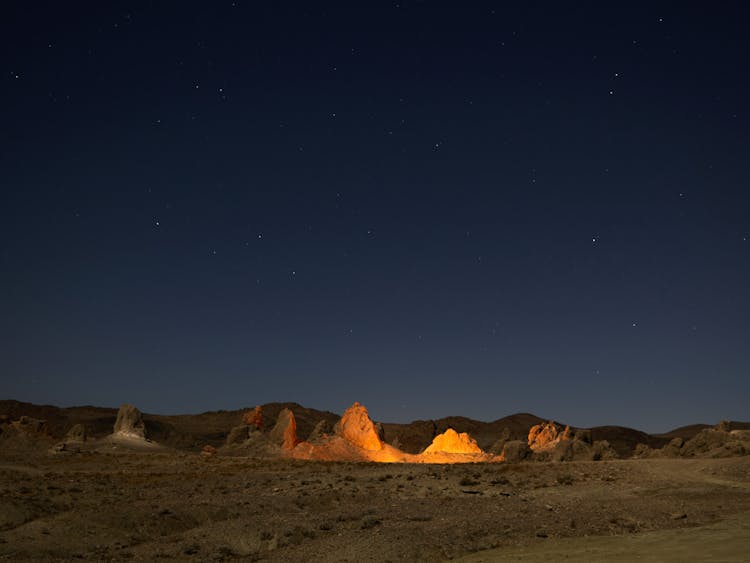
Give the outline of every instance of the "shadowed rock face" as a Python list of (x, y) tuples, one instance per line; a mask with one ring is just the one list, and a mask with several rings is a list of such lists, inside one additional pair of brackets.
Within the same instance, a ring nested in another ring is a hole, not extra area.
[(308, 442), (313, 442), (325, 438), (329, 434), (333, 433), (333, 425), (329, 423), (329, 421), (324, 419), (319, 421), (316, 425), (313, 430), (308, 437)]
[(269, 438), (271, 442), (282, 447), (285, 450), (292, 450), (299, 442), (296, 430), (297, 429), (296, 422), (293, 412), (290, 409), (286, 408), (279, 413), (276, 424), (269, 434)]
[(517, 463), (526, 459), (531, 456), (532, 452), (527, 442), (520, 440), (510, 440), (505, 443), (500, 458), (501, 460), (510, 463)]
[(87, 438), (87, 431), (85, 425), (80, 423), (73, 426), (66, 434), (65, 439), (66, 441), (81, 442), (86, 442)]
[(432, 443), (425, 449), (423, 453), (439, 453), (478, 454), (483, 453), (477, 444), (477, 442), (466, 433), (458, 433), (450, 427), (442, 434), (435, 437)]
[(232, 428), (227, 436), (225, 444), (228, 445), (240, 444), (246, 441), (249, 437), (251, 427), (255, 432), (256, 428), (254, 426), (244, 425), (244, 424)]
[(130, 404), (122, 404), (119, 409), (113, 432), (115, 435), (145, 439), (146, 435), (145, 426), (141, 412), (134, 406)]
[(383, 443), (370, 417), (366, 408), (356, 401), (352, 406), (348, 408), (335, 428), (336, 433), (351, 443), (365, 450), (377, 451), (383, 449)]

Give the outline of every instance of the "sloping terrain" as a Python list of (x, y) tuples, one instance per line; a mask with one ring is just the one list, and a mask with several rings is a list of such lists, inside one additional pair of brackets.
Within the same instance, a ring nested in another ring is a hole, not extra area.
[[(591, 538), (647, 538), (653, 532), (703, 533), (703, 527), (721, 523), (727, 531), (723, 553), (747, 555), (746, 528), (727, 528), (723, 523), (750, 512), (750, 459), (643, 459), (545, 464), (432, 465), (352, 463), (251, 459), (244, 457), (207, 457), (192, 453), (119, 450), (107, 453), (16, 458), (0, 455), (0, 558), (14, 561), (87, 559), (100, 561), (177, 559), (203, 561), (440, 561), (476, 553), (491, 561), (493, 556), (524, 551), (547, 554), (534, 560), (556, 560), (564, 556), (564, 540), (583, 548)], [(610, 560), (618, 545), (595, 542), (595, 557), (572, 557), (579, 560)]]

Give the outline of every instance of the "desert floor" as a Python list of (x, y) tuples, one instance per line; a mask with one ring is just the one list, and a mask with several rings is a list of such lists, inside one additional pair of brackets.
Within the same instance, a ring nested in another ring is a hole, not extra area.
[(0, 558), (11, 560), (38, 559), (152, 560), (159, 558), (214, 560), (335, 561), (433, 561), (460, 558), (470, 561), (628, 560), (661, 561), (708, 560), (747, 561), (750, 550), (750, 457), (723, 459), (663, 459), (552, 463), (434, 465), (354, 464), (251, 459), (180, 453), (140, 453), (111, 451), (72, 454), (0, 457)]

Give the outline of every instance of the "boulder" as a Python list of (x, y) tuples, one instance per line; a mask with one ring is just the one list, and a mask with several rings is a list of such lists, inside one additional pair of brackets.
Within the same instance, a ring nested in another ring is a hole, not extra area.
[(528, 458), (531, 455), (532, 451), (526, 441), (518, 440), (512, 440), (505, 443), (502, 452), (500, 456), (501, 460), (510, 463), (517, 463)]
[(356, 401), (352, 406), (347, 409), (340, 420), (336, 423), (335, 432), (349, 442), (365, 450), (377, 451), (383, 449), (383, 443), (365, 407)]
[(680, 437), (675, 437), (666, 445), (662, 448), (660, 454), (665, 457), (679, 457), (682, 453), (682, 449), (685, 444), (685, 440)]
[(279, 413), (276, 424), (269, 434), (269, 440), (273, 443), (280, 446), (285, 450), (292, 450), (299, 442), (296, 430), (296, 421), (293, 413), (289, 408), (284, 408)]
[(555, 462), (578, 461), (596, 461), (604, 459), (613, 459), (617, 458), (617, 453), (606, 440), (596, 441), (592, 444), (580, 439), (576, 436), (572, 438), (564, 438), (565, 432), (560, 437), (552, 446), (539, 449), (534, 452), (534, 458), (538, 461), (551, 461)]
[(646, 444), (638, 443), (635, 448), (633, 452), (633, 458), (648, 458), (654, 456), (654, 450)]
[(119, 409), (116, 421), (114, 427), (113, 434), (123, 437), (146, 439), (146, 429), (141, 412), (134, 406), (130, 404), (122, 404)]
[(593, 455), (592, 459), (595, 461), (612, 459), (616, 459), (618, 456), (616, 451), (607, 440), (593, 441)]
[(547, 447), (539, 449), (535, 452), (535, 458), (541, 461), (552, 461), (559, 462), (579, 460), (591, 460), (593, 456), (591, 450), (591, 446), (581, 441), (569, 439), (561, 439), (551, 444), (551, 447)]
[(477, 442), (466, 433), (458, 433), (452, 428), (448, 428), (445, 432), (435, 437), (430, 445), (425, 449), (423, 453), (447, 453), (470, 454), (480, 454), (484, 453), (477, 444)]

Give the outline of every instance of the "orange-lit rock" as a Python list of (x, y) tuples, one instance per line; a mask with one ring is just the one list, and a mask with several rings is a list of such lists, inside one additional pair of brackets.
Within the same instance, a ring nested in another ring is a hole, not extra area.
[(245, 412), (243, 416), (243, 424), (250, 426), (253, 426), (259, 430), (263, 429), (262, 428), (263, 422), (262, 409), (260, 405), (257, 405), (253, 410)]
[(297, 429), (296, 420), (292, 411), (287, 408), (285, 408), (279, 412), (276, 424), (269, 434), (269, 438), (272, 443), (279, 445), (285, 450), (292, 450), (299, 442), (297, 435)]
[(440, 453), (473, 454), (482, 454), (483, 452), (477, 444), (477, 442), (466, 433), (457, 433), (453, 428), (449, 428), (442, 434), (440, 434), (434, 438), (432, 443), (424, 450), (423, 454)]
[(347, 409), (340, 420), (336, 425), (335, 432), (349, 442), (363, 449), (373, 451), (382, 450), (384, 445), (365, 407), (356, 401), (352, 406)]
[(528, 436), (528, 445), (534, 451), (542, 451), (550, 449), (562, 441), (572, 439), (572, 432), (569, 426), (566, 426), (564, 430), (561, 430), (562, 427), (553, 421), (533, 426), (530, 430)]

